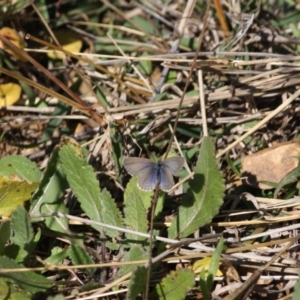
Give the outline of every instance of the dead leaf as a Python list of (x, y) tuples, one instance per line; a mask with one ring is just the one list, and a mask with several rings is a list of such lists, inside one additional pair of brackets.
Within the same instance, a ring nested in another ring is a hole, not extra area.
[(241, 282), (240, 277), (237, 271), (233, 265), (229, 260), (223, 259), (221, 262), (221, 264), (220, 269), (228, 285), (234, 282)]
[(285, 176), (299, 165), (300, 147), (300, 140), (295, 141), (285, 143), (281, 143), (273, 147), (265, 149), (256, 153), (252, 155), (245, 156), (242, 160), (242, 176), (247, 178), (246, 183), (255, 187), (258, 187), (262, 189), (272, 189), (273, 187), (260, 182), (265, 181), (279, 183)]

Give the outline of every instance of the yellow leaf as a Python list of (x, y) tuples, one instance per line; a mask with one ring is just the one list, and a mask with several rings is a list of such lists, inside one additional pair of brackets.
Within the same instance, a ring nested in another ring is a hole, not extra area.
[[(190, 268), (195, 274), (199, 275), (204, 268), (206, 274), (206, 276), (211, 262), (211, 257), (207, 257), (201, 260), (196, 261)], [(221, 271), (218, 269), (216, 276), (221, 276), (223, 275)]]
[[(63, 30), (55, 32), (54, 33), (56, 37), (63, 49), (68, 51), (77, 53), (80, 52), (82, 45), (82, 41), (79, 36), (75, 33), (71, 31), (66, 30)], [(54, 59), (65, 59), (66, 55), (64, 53), (57, 51), (49, 51), (47, 54), (48, 57)]]
[(12, 105), (18, 101), (21, 95), (21, 86), (17, 84), (13, 83), (7, 83), (5, 84), (1, 84), (0, 87), (0, 106), (8, 106)]
[(30, 199), (31, 195), (35, 190), (38, 185), (38, 182), (31, 183), (24, 181), (20, 181), (20, 178), (16, 178), (0, 177), (0, 216), (4, 216), (9, 217), (15, 209), (19, 206), (24, 204), (24, 202)]
[[(6, 38), (12, 43), (19, 48), (24, 48), (25, 45), (24, 42), (17, 32), (13, 29), (8, 27), (4, 27), (0, 30), (0, 34), (2, 35)], [(0, 48), (2, 48), (7, 52), (19, 59), (24, 60), (19, 54), (7, 48), (6, 44), (5, 46), (0, 40)]]

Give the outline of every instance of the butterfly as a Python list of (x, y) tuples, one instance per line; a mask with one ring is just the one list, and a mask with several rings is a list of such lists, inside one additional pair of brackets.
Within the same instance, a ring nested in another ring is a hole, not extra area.
[(166, 192), (170, 191), (174, 184), (173, 176), (177, 176), (184, 164), (184, 158), (180, 157), (170, 157), (163, 161), (154, 162), (150, 159), (135, 157), (129, 157), (124, 159), (124, 166), (128, 173), (133, 176), (137, 176), (139, 178), (138, 185), (141, 190), (154, 190), (157, 184), (159, 183), (159, 188)]

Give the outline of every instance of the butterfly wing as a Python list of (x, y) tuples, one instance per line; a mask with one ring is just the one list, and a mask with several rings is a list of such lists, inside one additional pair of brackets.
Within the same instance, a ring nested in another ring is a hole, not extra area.
[(150, 160), (145, 158), (133, 157), (127, 157), (126, 159), (125, 157), (123, 164), (128, 173), (133, 176), (137, 176), (142, 172), (147, 169), (152, 168), (155, 163)]
[(161, 165), (160, 170), (160, 187), (162, 190), (167, 192), (170, 191), (174, 184), (174, 181), (173, 176), (177, 176), (184, 164), (184, 159), (181, 157), (171, 157), (160, 163), (162, 164)]
[(172, 173), (168, 170), (162, 166), (161, 165), (160, 174), (160, 189), (166, 192), (170, 191), (172, 188), (174, 184), (174, 181)]
[(138, 185), (141, 190), (147, 190), (145, 191), (153, 190), (155, 189), (157, 182), (158, 178), (157, 169), (157, 164), (153, 163), (154, 164), (150, 167), (146, 169), (145, 169), (140, 173), (138, 177), (139, 177)]
[(177, 176), (180, 171), (181, 170), (183, 166), (185, 161), (184, 158), (180, 157), (172, 157), (168, 158), (161, 163), (162, 164), (162, 168), (163, 170), (167, 170), (169, 172), (174, 176)]
[(123, 165), (130, 175), (139, 177), (138, 184), (138, 186), (143, 190), (154, 190), (157, 182), (157, 163), (145, 158), (131, 157), (129, 157), (124, 159)]
[(155, 189), (158, 179), (160, 179), (160, 188), (164, 191), (168, 192), (173, 187), (174, 183), (173, 176), (177, 176), (184, 164), (184, 159), (181, 157), (171, 157), (159, 163), (156, 163), (148, 159), (144, 158), (133, 157), (129, 157), (124, 159), (123, 165), (130, 175), (139, 177), (138, 184), (141, 190), (151, 190)]

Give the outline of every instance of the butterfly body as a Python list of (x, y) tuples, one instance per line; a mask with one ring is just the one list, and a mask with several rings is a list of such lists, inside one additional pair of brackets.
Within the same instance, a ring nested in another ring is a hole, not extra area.
[(171, 157), (163, 161), (154, 162), (150, 159), (134, 157), (129, 157), (124, 159), (124, 166), (130, 175), (139, 177), (138, 184), (139, 188), (143, 190), (154, 190), (158, 184), (161, 190), (168, 192), (173, 187), (174, 183), (173, 176), (177, 176), (184, 164), (184, 159), (181, 157)]

